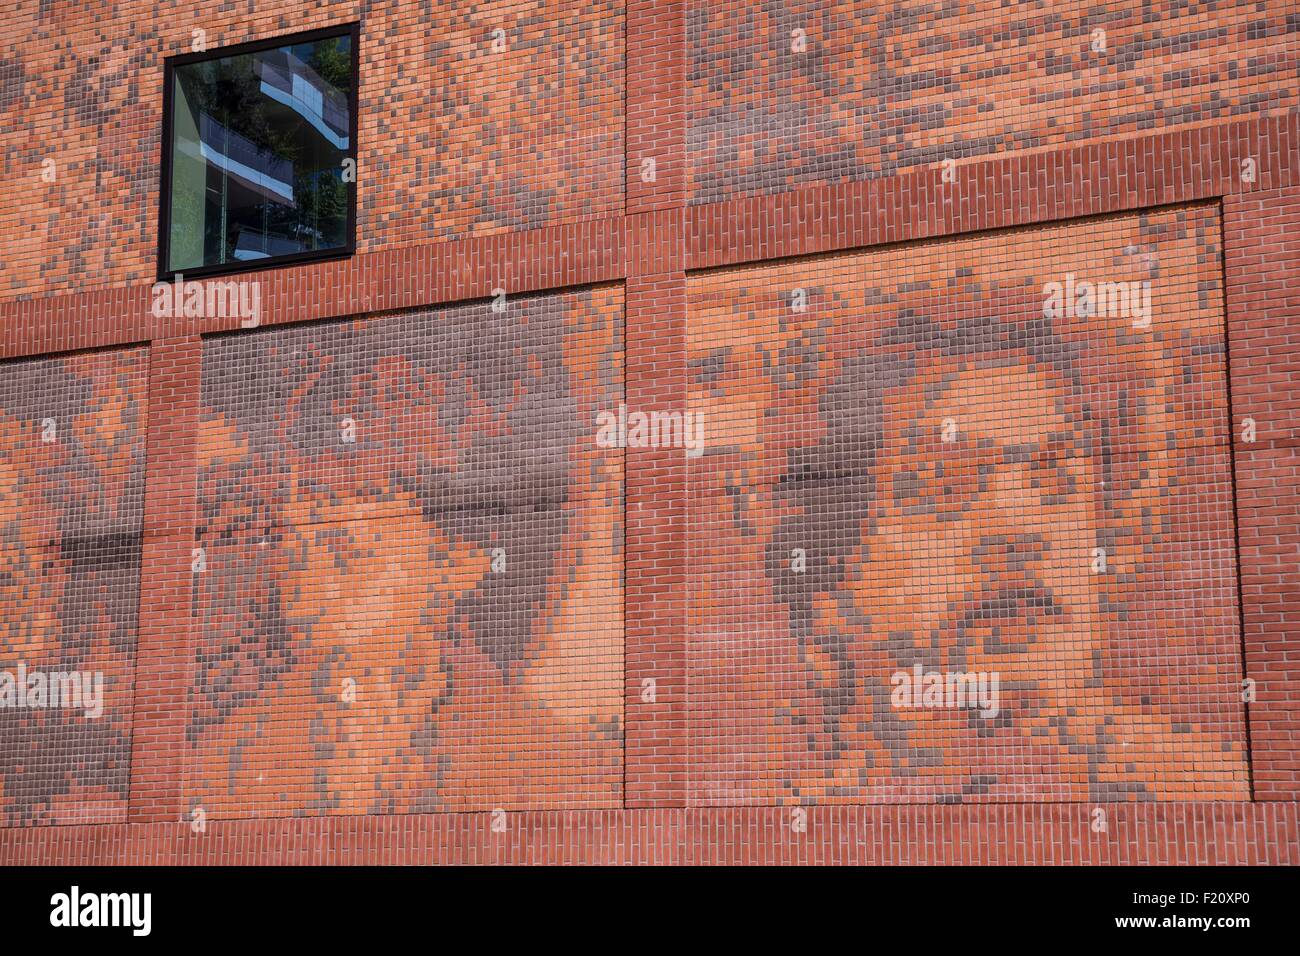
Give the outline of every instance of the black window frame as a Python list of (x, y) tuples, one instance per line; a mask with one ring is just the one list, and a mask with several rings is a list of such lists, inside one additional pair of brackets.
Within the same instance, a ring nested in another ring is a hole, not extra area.
[(332, 249), (307, 251), (263, 259), (202, 266), (175, 270), (169, 268), (172, 192), (172, 161), (174, 128), (174, 68), (226, 57), (243, 55), (294, 44), (305, 43), (336, 37), (350, 36), (353, 84), (350, 108), (349, 156), (356, 162), (358, 155), (358, 105), (360, 98), (360, 21), (352, 22), (255, 40), (229, 46), (171, 56), (164, 60), (163, 119), (160, 164), (158, 231), (157, 242), (157, 280), (167, 283), (179, 275), (194, 279), (291, 267), (318, 262), (349, 258), (356, 254), (357, 190), (359, 167), (348, 187), (348, 219), (344, 245)]

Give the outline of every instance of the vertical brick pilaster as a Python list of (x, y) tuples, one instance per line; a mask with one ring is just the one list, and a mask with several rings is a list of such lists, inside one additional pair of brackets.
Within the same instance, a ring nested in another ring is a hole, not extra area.
[[(686, 334), (684, 257), (685, 147), (685, 2), (634, 0), (626, 8), (627, 76), (627, 211), (624, 240), (626, 279), (626, 401), (629, 411), (686, 411)], [(685, 449), (628, 448), (626, 459), (626, 548), (625, 613), (626, 673), (625, 802), (633, 808), (683, 806), (686, 798), (687, 697), (685, 635), (687, 608), (685, 554), (687, 475)], [(644, 175), (646, 160), (653, 160), (653, 176)]]
[[(1246, 672), (1256, 683), (1256, 699), (1248, 708), (1255, 799), (1292, 801), (1300, 797), (1300, 187), (1293, 187), (1233, 195), (1224, 198), (1225, 266), (1231, 369), (1231, 385)], [(1253, 421), (1254, 441), (1245, 440), (1246, 419)]]
[(189, 670), (189, 609), (192, 585), (191, 556), (195, 528), (196, 448), (202, 347), (199, 337), (155, 341), (150, 356), (146, 490), (133, 727), (129, 823), (175, 822), (182, 815), (183, 757), (186, 696)]
[[(686, 84), (685, 26), (686, 6), (684, 0), (631, 0), (626, 7), (626, 204), (628, 214), (682, 205), (685, 201), (687, 169), (685, 150)], [(645, 164), (653, 160), (652, 179)]]
[[(686, 547), (687, 461), (684, 449), (629, 448), (626, 453), (626, 509), (625, 650), (626, 670), (625, 798), (628, 808), (684, 806), (686, 787), (687, 700), (685, 634), (687, 614)], [(629, 277), (627, 284), (626, 399), (629, 411), (686, 411), (685, 278), (679, 273), (645, 277)]]

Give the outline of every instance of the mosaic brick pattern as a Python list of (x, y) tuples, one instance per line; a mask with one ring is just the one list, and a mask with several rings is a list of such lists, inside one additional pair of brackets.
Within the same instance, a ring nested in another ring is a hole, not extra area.
[(805, 0), (765, 4), (693, 0), (688, 25), (691, 201), (701, 203), (822, 184), (889, 176), (903, 169), (974, 157), (1051, 148), (1164, 128), (1227, 121), (1247, 115), (1296, 109), (1300, 102), (1300, 23), (1294, 3), (1251, 0), (1133, 3), (1119, 2), (960, 0), (946, 4)]
[(127, 800), (143, 508), (147, 388), (147, 351), (133, 348), (0, 364), (0, 824), (7, 826), (122, 822)]
[(55, 5), (38, 0), (19, 0), (0, 27), (0, 153), (13, 188), (0, 197), (0, 233), (24, 237), (22, 249), (0, 257), (0, 298), (154, 281), (164, 58), (190, 51), (193, 29), (205, 30), (207, 49), (361, 20), (358, 155), (358, 252), (583, 220), (618, 213), (623, 206), (623, 7), (606, 0), (518, 0), (474, 6), (398, 0), (330, 3), (326, 12), (291, 2), (258, 3), (256, 11), (218, 1), (144, 3), (132, 0)]
[(507, 301), (501, 313), (486, 302), (445, 310), (262, 331), (207, 340), (203, 358), (198, 494), (202, 567), (194, 576), (191, 697), (185, 803), (211, 818), (330, 813), (360, 814), (620, 805), (622, 777), (622, 451), (597, 446), (594, 423), (600, 410), (617, 409), (623, 392), (621, 287)]
[[(696, 275), (688, 280), (691, 409), (704, 415), (708, 449), (691, 464), (689, 493), (691, 800), (699, 804), (1248, 799), (1226, 395), (1224, 321), (1217, 209), (1194, 207)], [(895, 696), (919, 667), (921, 674), (998, 676), (997, 713), (936, 705), (954, 700)], [(1124, 283), (1135, 297), (1109, 296), (1087, 315), (1045, 308), (1056, 282)]]

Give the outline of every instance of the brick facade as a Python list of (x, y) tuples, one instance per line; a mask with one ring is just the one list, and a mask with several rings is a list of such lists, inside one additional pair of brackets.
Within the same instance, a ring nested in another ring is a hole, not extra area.
[[(1300, 8), (1284, 3), (1111, 5), (958, 3), (926, 11), (895, 4), (512, 3), (263, 5), (255, 18), (220, 6), (66, 8), (26, 3), (0, 31), (0, 140), (13, 188), (0, 201), (1, 665), (99, 671), (106, 682), (103, 717), (0, 709), (0, 860), (17, 863), (230, 862), (1298, 862), (1300, 550), (1295, 368), (1300, 347)], [(208, 47), (360, 20), (358, 252), (351, 259), (260, 272), (261, 323), (152, 315), (162, 64), (203, 30)], [(999, 673), (1000, 715), (893, 707), (890, 675), (915, 666)], [(704, 453), (598, 443), (596, 417), (620, 409), (703, 415)], [(1150, 312), (1048, 313), (1044, 290), (1069, 276), (1149, 290)]]

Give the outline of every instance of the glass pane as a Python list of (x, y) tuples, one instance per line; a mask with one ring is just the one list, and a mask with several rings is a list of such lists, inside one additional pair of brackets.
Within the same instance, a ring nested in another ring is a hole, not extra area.
[(346, 244), (350, 207), (343, 162), (350, 155), (351, 103), (353, 84), (350, 35), (177, 66), (174, 70), (169, 269), (174, 271), (238, 263), (300, 253), (341, 248)]

